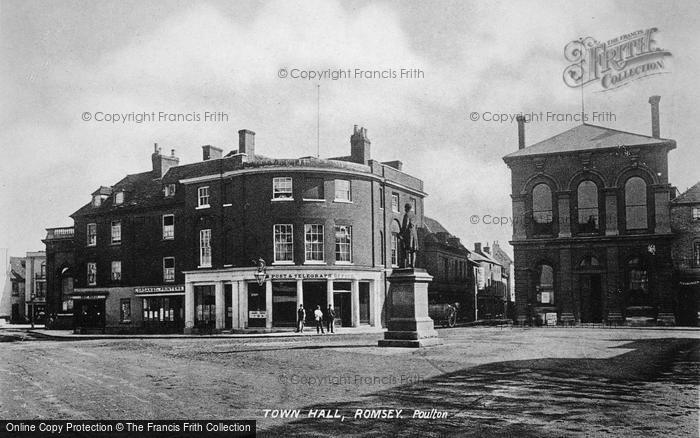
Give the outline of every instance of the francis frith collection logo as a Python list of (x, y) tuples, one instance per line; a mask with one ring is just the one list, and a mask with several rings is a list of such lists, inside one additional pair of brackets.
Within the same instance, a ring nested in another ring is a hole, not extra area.
[(590, 37), (581, 38), (570, 42), (565, 46), (564, 53), (566, 60), (572, 63), (564, 70), (563, 79), (566, 85), (573, 88), (599, 83), (603, 92), (626, 85), (635, 80), (658, 74), (668, 73), (668, 66), (665, 58), (671, 56), (671, 51), (660, 48), (654, 38), (658, 31), (656, 27), (643, 30), (639, 30), (613, 38), (604, 42), (600, 42)]

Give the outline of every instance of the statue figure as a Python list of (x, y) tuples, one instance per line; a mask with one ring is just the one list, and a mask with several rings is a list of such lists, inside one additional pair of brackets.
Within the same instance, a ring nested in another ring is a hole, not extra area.
[(400, 268), (415, 268), (416, 254), (418, 250), (418, 243), (417, 232), (415, 224), (415, 213), (411, 211), (413, 207), (407, 202), (404, 207), (405, 211), (402, 222), (399, 222), (398, 219), (393, 219), (399, 224), (399, 230), (398, 237), (401, 243), (400, 262)]

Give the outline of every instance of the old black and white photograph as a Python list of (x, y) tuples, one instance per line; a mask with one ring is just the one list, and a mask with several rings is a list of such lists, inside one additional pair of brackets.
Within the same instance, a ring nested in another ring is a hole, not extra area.
[(700, 104), (699, 1), (563, 0), (0, 0), (0, 437), (699, 437), (700, 433)]

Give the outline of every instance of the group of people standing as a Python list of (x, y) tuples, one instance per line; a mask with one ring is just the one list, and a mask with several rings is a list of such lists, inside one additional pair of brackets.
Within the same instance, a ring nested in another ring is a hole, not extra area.
[[(331, 305), (329, 304), (326, 310), (325, 315), (320, 306), (321, 305), (317, 305), (313, 315), (316, 327), (317, 333), (325, 334), (324, 325), (325, 323), (326, 329), (329, 333), (334, 333), (334, 321), (336, 316), (335, 311)], [(301, 303), (297, 312), (297, 332), (303, 333), (306, 317), (306, 311)]]

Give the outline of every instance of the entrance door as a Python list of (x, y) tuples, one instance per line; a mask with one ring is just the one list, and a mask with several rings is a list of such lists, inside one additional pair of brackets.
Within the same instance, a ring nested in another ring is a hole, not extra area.
[(76, 300), (74, 309), (75, 321), (75, 327), (90, 330), (95, 330), (104, 331), (105, 323), (105, 299), (87, 299), (83, 300)]
[(581, 281), (580, 285), (581, 289), (581, 322), (586, 323), (599, 323), (603, 321), (602, 300), (601, 274), (585, 274), (580, 276)]
[(347, 292), (334, 292), (334, 300), (336, 317), (336, 321), (340, 320), (341, 326), (346, 327), (352, 327), (351, 297), (351, 293)]
[(259, 285), (256, 283), (248, 283), (248, 327), (266, 327), (266, 312), (265, 289), (265, 285)]
[(678, 296), (677, 324), (680, 326), (691, 326), (693, 327), (698, 325), (698, 297), (700, 293), (700, 286), (685, 286), (681, 285)]
[(307, 324), (314, 324), (314, 311), (316, 310), (316, 306), (320, 306), (322, 312), (325, 314), (327, 307), (327, 282), (316, 282), (310, 281), (308, 282), (303, 282), (303, 301), (306, 312), (306, 316)]

